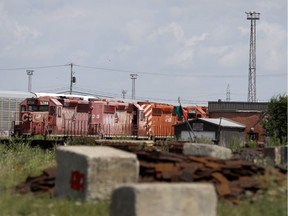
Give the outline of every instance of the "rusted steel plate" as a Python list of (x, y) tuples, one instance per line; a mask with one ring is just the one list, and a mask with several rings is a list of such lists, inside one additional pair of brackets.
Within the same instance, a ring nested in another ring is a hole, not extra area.
[(225, 176), (218, 172), (214, 172), (210, 175), (220, 183), (225, 184), (229, 184), (229, 182), (226, 178)]
[(29, 177), (27, 177), (25, 182), (23, 182), (16, 186), (16, 191), (20, 193), (27, 193), (31, 192), (36, 193), (42, 193), (44, 192), (53, 193), (55, 184), (55, 178), (56, 168), (54, 167), (52, 168), (50, 168), (43, 171), (41, 175), (34, 177), (27, 176)]
[(239, 187), (244, 188), (252, 188), (252, 187), (256, 188), (260, 188), (260, 184), (259, 180), (254, 179), (256, 178), (245, 176), (241, 176), (239, 179)]
[(158, 163), (154, 165), (156, 172), (159, 171), (163, 172), (172, 171), (176, 169), (176, 166), (172, 163)]
[(225, 177), (225, 176), (218, 172), (213, 172), (211, 175), (218, 183), (215, 185), (217, 193), (221, 196), (223, 196), (227, 195), (231, 193), (231, 189), (229, 187), (229, 182)]
[(222, 164), (216, 162), (212, 162), (208, 161), (210, 162), (205, 163), (205, 166), (210, 168), (217, 169), (221, 168), (222, 166)]

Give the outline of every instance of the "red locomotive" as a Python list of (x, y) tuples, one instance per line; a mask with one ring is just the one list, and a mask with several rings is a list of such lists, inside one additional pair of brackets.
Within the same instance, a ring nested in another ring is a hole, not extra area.
[(98, 136), (103, 138), (120, 137), (131, 137), (139, 139), (160, 138), (174, 137), (174, 128), (171, 126), (177, 123), (177, 118), (174, 105), (146, 101), (138, 102), (129, 102), (106, 99), (87, 98), (71, 96), (41, 96), (34, 98), (27, 98), (20, 103), (19, 125), (15, 125), (14, 133), (25, 136), (33, 135), (56, 136), (66, 137), (69, 136)]

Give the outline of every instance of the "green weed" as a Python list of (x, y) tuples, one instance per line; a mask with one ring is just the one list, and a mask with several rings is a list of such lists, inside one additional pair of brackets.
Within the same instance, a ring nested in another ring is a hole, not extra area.
[(2, 145), (0, 147), (0, 195), (0, 215), (11, 216), (21, 215), (41, 216), (79, 216), (77, 215), (85, 216), (92, 215), (107, 216), (108, 214), (109, 202), (89, 203), (65, 199), (60, 199), (46, 195), (35, 195), (29, 194), (21, 195), (15, 192), (15, 186), (24, 181), (25, 181), (28, 176), (35, 176), (41, 174), (44, 169), (54, 166), (56, 166), (55, 155), (55, 150), (47, 150), (45, 151), (39, 148), (31, 148), (28, 144), (22, 143), (18, 144)]

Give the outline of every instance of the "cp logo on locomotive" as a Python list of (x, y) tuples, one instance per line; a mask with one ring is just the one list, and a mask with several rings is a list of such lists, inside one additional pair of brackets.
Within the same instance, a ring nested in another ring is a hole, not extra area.
[(24, 122), (28, 120), (28, 114), (26, 113), (22, 115), (22, 121)]

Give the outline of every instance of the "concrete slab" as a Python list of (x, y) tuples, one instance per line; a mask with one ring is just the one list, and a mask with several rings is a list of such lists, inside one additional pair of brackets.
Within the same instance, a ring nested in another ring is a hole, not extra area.
[(264, 148), (264, 153), (263, 151), (264, 158), (269, 158), (269, 161), (270, 165), (282, 165), (287, 164), (287, 145), (283, 146), (267, 147)]
[(171, 216), (188, 216), (216, 216), (217, 196), (213, 184), (189, 183), (154, 183), (148, 184), (133, 184), (120, 186), (113, 191), (111, 200), (110, 211), (110, 216)]
[(183, 153), (184, 155), (207, 156), (215, 157), (223, 159), (230, 159), (232, 156), (232, 150), (228, 148), (216, 145), (201, 143), (185, 143), (183, 147)]
[(57, 148), (56, 156), (57, 164), (55, 188), (56, 197), (66, 197), (75, 199), (90, 200), (102, 200), (109, 199), (110, 195), (114, 188), (120, 184), (127, 183), (133, 183), (138, 181), (139, 171), (139, 163), (135, 154), (130, 153), (109, 147), (95, 146), (94, 147), (88, 146), (62, 146)]
[(288, 145), (284, 145), (286, 146), (282, 146), (281, 149), (281, 164), (287, 164), (288, 162), (287, 158), (288, 150)]

